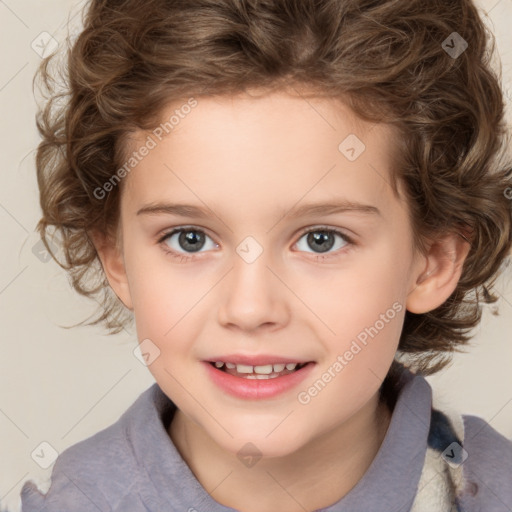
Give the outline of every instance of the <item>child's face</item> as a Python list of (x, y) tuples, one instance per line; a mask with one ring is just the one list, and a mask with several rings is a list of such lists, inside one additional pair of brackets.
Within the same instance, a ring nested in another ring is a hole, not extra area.
[[(218, 444), (234, 453), (249, 441), (266, 455), (284, 455), (293, 452), (370, 406), (375, 407), (378, 389), (394, 358), (410, 293), (425, 262), (412, 250), (412, 233), (405, 204), (395, 197), (389, 184), (392, 136), (391, 128), (357, 121), (346, 108), (330, 100), (307, 100), (276, 93), (264, 98), (198, 99), (198, 103), (162, 141), (152, 134), (157, 144), (128, 175), (121, 199), (121, 225), (127, 285), (115, 291), (134, 312), (139, 340), (150, 339), (161, 353), (148, 367), (163, 390), (192, 421), (202, 427)], [(214, 369), (205, 361), (221, 361), (242, 356), (262, 356), (275, 362), (313, 362), (297, 375), (264, 380), (235, 377), (233, 394), (211, 379)], [(311, 204), (344, 203), (368, 204), (372, 209), (293, 215), (291, 211)], [(189, 205), (206, 212), (204, 216), (163, 213), (137, 213), (145, 207), (175, 204)], [(176, 234), (159, 243), (165, 234), (180, 227), (194, 228), (195, 232)], [(148, 140), (141, 132), (128, 149), (130, 154)], [(363, 153), (352, 138), (339, 146), (352, 133), (367, 146)], [(290, 381), (289, 387), (277, 393), (276, 383)], [(162, 118), (167, 121), (180, 105), (174, 105)], [(316, 228), (310, 236), (302, 234), (304, 228)], [(342, 234), (324, 233), (326, 227)], [(256, 387), (263, 389), (258, 399)]]

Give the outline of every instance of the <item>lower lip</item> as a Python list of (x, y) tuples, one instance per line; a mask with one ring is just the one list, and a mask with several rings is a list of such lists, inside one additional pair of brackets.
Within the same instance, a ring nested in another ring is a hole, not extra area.
[(238, 398), (251, 399), (264, 399), (274, 397), (292, 389), (302, 382), (310, 373), (315, 365), (312, 361), (302, 368), (290, 374), (269, 379), (248, 379), (241, 377), (234, 376), (216, 368), (210, 363), (203, 361), (209, 376), (213, 383), (227, 393)]

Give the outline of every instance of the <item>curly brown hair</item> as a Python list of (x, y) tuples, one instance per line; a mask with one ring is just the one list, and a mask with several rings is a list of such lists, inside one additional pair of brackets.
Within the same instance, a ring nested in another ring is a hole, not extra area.
[[(425, 314), (406, 313), (398, 355), (409, 355), (411, 367), (427, 375), (447, 365), (452, 352), (470, 340), (469, 331), (480, 322), (483, 302), (496, 302), (492, 288), (512, 245), (511, 215), (512, 167), (506, 156), (507, 134), (500, 78), (491, 68), (495, 42), (470, 0), (317, 0), (311, 3), (303, 0), (91, 0), (83, 13), (83, 29), (73, 43), (68, 42), (64, 83), (54, 80), (50, 65), (58, 54), (44, 58), (33, 80), (40, 80), (46, 101), (36, 117), (42, 139), (37, 152), (37, 173), (43, 217), (37, 226), (43, 241), (58, 263), (68, 271), (74, 290), (99, 302), (99, 314), (86, 325), (102, 323), (114, 334), (134, 318), (110, 289), (90, 236), (93, 230), (114, 238), (117, 231), (122, 186), (112, 188), (104, 199), (93, 192), (110, 180), (122, 164), (128, 138), (133, 131), (154, 129), (160, 121), (159, 115), (169, 103), (193, 96), (232, 95), (254, 88), (273, 90), (305, 86), (314, 95), (342, 99), (364, 120), (389, 123), (397, 130), (398, 161), (391, 180), (395, 194), (398, 181), (404, 188), (417, 248), (425, 251), (425, 241), (439, 233), (458, 232), (472, 240), (457, 288), (444, 304)], [(65, 262), (53, 254), (47, 239), (51, 226), (60, 236)]]

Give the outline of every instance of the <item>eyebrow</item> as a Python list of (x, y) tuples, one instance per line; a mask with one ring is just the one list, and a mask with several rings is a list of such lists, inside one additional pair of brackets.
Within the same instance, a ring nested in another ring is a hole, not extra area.
[[(381, 215), (380, 211), (377, 207), (356, 202), (343, 200), (335, 203), (312, 203), (292, 208), (287, 212), (283, 210), (280, 218), (287, 216), (293, 218), (297, 218), (314, 215), (332, 215), (337, 213), (352, 212)], [(163, 214), (197, 218), (210, 218), (213, 212), (205, 208), (187, 204), (165, 203), (158, 203), (144, 206), (137, 211), (137, 215), (154, 215)]]

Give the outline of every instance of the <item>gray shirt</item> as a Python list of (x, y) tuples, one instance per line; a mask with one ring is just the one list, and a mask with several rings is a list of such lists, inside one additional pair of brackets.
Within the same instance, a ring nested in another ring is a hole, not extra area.
[[(178, 452), (166, 431), (176, 407), (155, 383), (140, 395), (130, 408), (112, 425), (89, 438), (66, 449), (56, 460), (52, 474), (52, 484), (46, 495), (41, 494), (32, 482), (25, 483), (22, 490), (22, 512), (162, 512), (170, 511), (193, 512), (226, 512), (234, 510), (215, 501), (200, 484)], [(410, 373), (401, 385), (389, 428), (378, 453), (363, 477), (349, 493), (336, 503), (321, 510), (325, 512), (408, 512), (415, 498), (428, 444), (432, 447), (431, 419), (432, 405), (431, 387), (424, 378)], [(464, 447), (469, 456), (463, 464), (464, 474), (472, 484), (470, 490), (462, 495), (457, 509), (464, 512), (512, 512), (512, 443), (493, 429), (482, 419), (472, 416), (463, 416), (465, 431)]]

